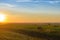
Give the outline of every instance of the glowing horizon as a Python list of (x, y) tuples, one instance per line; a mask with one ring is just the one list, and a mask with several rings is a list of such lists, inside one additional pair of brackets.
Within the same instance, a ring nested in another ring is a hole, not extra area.
[(5, 13), (3, 14), (7, 15), (6, 23), (7, 22), (60, 22), (60, 0), (53, 0), (55, 1), (49, 0), (22, 0), (24, 1), (20, 0), (9, 0), (9, 1), (7, 0), (3, 1), (5, 0), (0, 0), (0, 12)]

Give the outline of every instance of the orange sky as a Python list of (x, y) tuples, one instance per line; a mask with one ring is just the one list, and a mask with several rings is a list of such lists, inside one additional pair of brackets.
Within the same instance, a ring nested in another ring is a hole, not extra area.
[[(21, 14), (20, 12), (16, 12), (7, 11), (3, 12), (7, 15), (7, 20), (6, 18), (7, 21), (5, 22), (21, 22), (19, 23), (24, 22), (22, 23), (27, 22), (60, 22), (60, 17), (59, 19), (60, 16), (51, 15), (47, 14), (49, 15), (38, 14), (40, 13), (36, 14), (26, 14), (28, 13), (24, 14), (26, 13)], [(17, 13), (18, 13), (18, 14), (17, 15)], [(19, 15), (19, 13), (20, 13), (20, 14)]]
[(28, 3), (30, 2), (27, 3), (23, 2), (25, 3), (20, 3), (19, 1), (19, 4), (14, 2), (12, 3), (2, 3), (4, 2), (0, 3), (0, 13), (2, 13), (6, 15), (6, 21), (4, 22), (10, 22), (8, 23), (13, 22), (20, 22), (18, 23), (24, 22), (22, 23), (27, 22), (60, 22), (60, 5), (55, 3), (55, 5), (53, 1), (53, 4), (52, 4), (45, 2), (39, 2), (38, 4), (34, 3)]

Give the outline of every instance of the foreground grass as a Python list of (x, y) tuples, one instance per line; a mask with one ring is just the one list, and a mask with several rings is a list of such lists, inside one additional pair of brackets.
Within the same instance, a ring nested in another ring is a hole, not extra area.
[(0, 25), (0, 40), (59, 40), (60, 38), (60, 25), (58, 24), (24, 24), (14, 23), (12, 24), (11, 22), (10, 24)]
[[(1, 29), (0, 32), (0, 40), (42, 40), (42, 38), (38, 38), (29, 36), (18, 32), (14, 32), (10, 30)], [(45, 40), (44, 38), (43, 40)], [(23, 32), (23, 31), (22, 30), (22, 32)]]

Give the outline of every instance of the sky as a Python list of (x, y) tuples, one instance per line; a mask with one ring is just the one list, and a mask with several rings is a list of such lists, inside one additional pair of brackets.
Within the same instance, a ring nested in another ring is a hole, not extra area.
[(18, 23), (24, 22), (22, 23), (29, 22), (33, 22), (31, 23), (38, 22), (38, 23), (45, 22), (60, 22), (60, 0), (0, 0), (0, 12), (4, 13), (8, 16), (7, 17), (6, 21), (7, 20), (6, 22), (20, 22)]

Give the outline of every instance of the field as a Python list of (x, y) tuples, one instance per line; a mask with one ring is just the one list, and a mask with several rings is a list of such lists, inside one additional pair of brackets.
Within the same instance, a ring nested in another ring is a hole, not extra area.
[(0, 40), (60, 40), (60, 23), (15, 23), (1, 24), (0, 22)]

